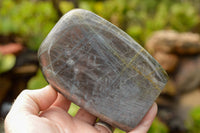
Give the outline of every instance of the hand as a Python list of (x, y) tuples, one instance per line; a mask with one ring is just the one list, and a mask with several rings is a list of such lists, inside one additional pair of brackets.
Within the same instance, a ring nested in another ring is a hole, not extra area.
[[(8, 133), (108, 133), (107, 129), (102, 126), (94, 126), (96, 119), (96, 117), (84, 110), (80, 108), (75, 117), (73, 117), (67, 113), (71, 102), (60, 94), (55, 91), (50, 85), (44, 88), (37, 90), (25, 90), (18, 96), (13, 105), (5, 120), (5, 132)], [(154, 118), (157, 112), (157, 105), (154, 103), (150, 110), (137, 127), (133, 129), (130, 133), (146, 133), (151, 125)]]

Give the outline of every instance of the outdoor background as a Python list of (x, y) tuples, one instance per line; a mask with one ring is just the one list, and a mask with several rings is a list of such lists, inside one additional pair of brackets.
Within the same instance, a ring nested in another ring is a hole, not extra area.
[[(37, 89), (43, 87), (47, 84), (43, 77), (39, 68), (37, 56), (37, 51), (41, 43), (55, 24), (63, 14), (74, 8), (82, 8), (92, 11), (119, 27), (127, 33), (145, 48), (156, 58), (166, 70), (170, 76), (169, 81), (157, 101), (159, 108), (158, 115), (148, 133), (200, 133), (200, 0), (0, 0), (0, 122), (0, 132), (3, 132), (3, 121), (13, 101), (20, 92), (24, 89)], [(69, 111), (74, 116), (78, 107), (73, 104)], [(114, 133), (122, 133), (118, 128)]]

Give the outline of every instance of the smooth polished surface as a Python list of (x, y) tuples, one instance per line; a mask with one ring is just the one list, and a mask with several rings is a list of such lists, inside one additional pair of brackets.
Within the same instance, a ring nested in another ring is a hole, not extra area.
[(167, 81), (167, 74), (155, 60), (138, 44), (134, 40), (121, 30), (109, 22), (89, 11), (81, 9), (76, 9), (69, 12), (62, 17), (43, 42), (39, 50), (38, 55), (41, 67), (44, 75), (50, 84), (69, 99), (86, 110), (112, 125), (128, 131), (135, 127), (139, 123), (151, 106), (164, 87)]

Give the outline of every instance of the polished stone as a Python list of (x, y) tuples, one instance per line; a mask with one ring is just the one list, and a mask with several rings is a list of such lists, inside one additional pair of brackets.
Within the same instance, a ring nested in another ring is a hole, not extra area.
[(89, 11), (81, 9), (76, 9), (69, 12), (62, 17), (43, 42), (39, 50), (38, 55), (42, 70), (48, 82), (57, 90), (69, 99), (96, 116), (112, 125), (122, 129), (128, 131), (135, 127), (142, 119), (164, 87), (167, 81), (167, 74), (152, 56), (147, 53), (142, 47), (123, 31), (104, 19)]

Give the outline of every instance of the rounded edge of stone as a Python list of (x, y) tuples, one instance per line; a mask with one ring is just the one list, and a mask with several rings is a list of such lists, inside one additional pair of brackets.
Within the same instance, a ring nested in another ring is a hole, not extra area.
[(65, 19), (67, 17), (76, 15), (81, 16), (88, 13), (92, 13), (93, 14), (92, 12), (84, 9), (78, 8), (74, 9), (73, 9), (69, 11), (62, 16), (62, 19)]

